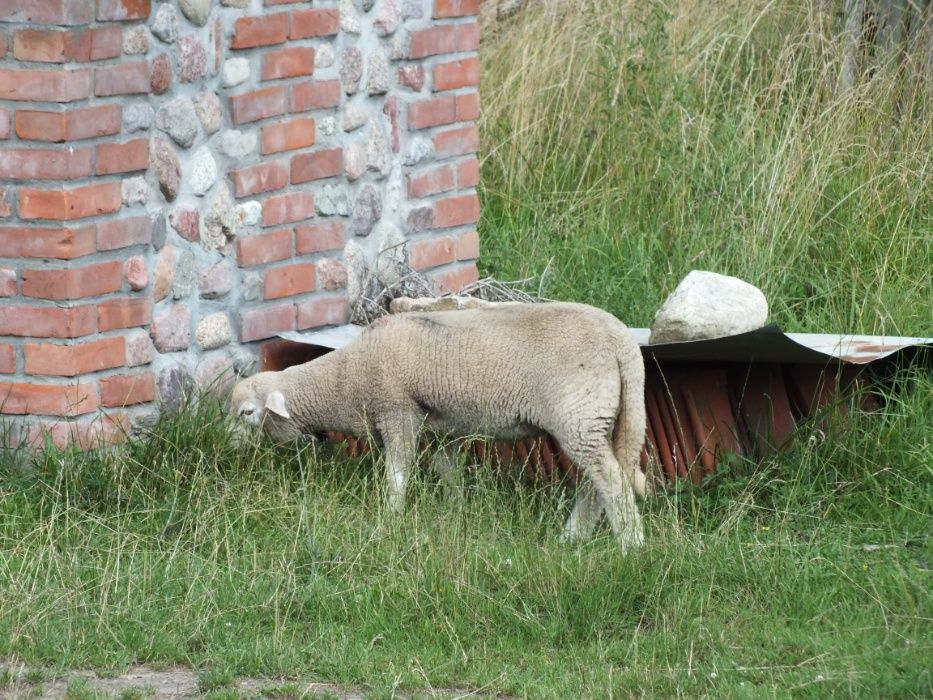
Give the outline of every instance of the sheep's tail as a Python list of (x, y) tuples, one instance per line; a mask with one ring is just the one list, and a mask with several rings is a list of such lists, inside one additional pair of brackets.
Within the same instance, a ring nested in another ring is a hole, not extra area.
[(613, 435), (613, 451), (624, 473), (629, 475), (636, 494), (643, 497), (647, 489), (647, 479), (640, 467), (640, 455), (646, 436), (647, 417), (645, 402), (645, 375), (644, 362), (640, 350), (632, 338), (626, 338), (617, 357), (621, 382), (620, 403)]

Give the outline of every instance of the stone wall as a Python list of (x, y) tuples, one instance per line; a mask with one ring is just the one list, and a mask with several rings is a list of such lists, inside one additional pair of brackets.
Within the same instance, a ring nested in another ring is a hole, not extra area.
[(410, 264), (443, 293), (475, 280), (478, 160), (478, 0), (164, 0), (0, 0), (0, 410), (9, 442), (36, 441), (48, 435), (58, 444), (116, 439), (152, 419), (158, 405), (175, 407), (189, 387), (226, 380), (235, 366), (249, 364), (262, 341), (281, 332), (346, 323), (370, 273), (389, 277)]

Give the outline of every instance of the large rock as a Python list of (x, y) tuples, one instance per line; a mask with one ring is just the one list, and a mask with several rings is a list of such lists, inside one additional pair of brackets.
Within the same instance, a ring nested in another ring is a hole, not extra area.
[(200, 123), (192, 101), (186, 97), (179, 96), (163, 104), (156, 113), (156, 126), (170, 136), (175, 143), (184, 148), (190, 147), (194, 142), (198, 134)]
[(768, 303), (762, 292), (752, 285), (739, 279), (710, 272), (693, 270), (687, 275), (668, 298), (657, 313), (651, 328), (650, 343), (660, 343), (706, 339), (734, 335), (760, 328), (766, 323), (768, 315)]
[(179, 0), (179, 7), (186, 18), (194, 24), (198, 26), (204, 26), (210, 13), (211, 5), (211, 0)]

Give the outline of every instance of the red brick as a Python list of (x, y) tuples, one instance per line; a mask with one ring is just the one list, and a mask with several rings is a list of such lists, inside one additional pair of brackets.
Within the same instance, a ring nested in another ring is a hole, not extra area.
[(288, 39), (294, 40), (335, 35), (339, 32), (339, 8), (321, 8), (292, 11), (291, 16), (291, 28)]
[(121, 336), (97, 340), (75, 345), (61, 345), (49, 343), (25, 343), (24, 348), (25, 370), (27, 374), (62, 376), (74, 376), (125, 365), (125, 339)]
[(124, 21), (144, 19), (149, 17), (151, 10), (151, 0), (97, 0), (97, 19), (100, 21)]
[(460, 195), (439, 200), (435, 204), (433, 228), (445, 228), (475, 223), (479, 218), (480, 209), (478, 196), (474, 194)]
[(466, 126), (451, 129), (436, 133), (433, 139), (436, 157), (440, 158), (477, 152), (479, 148), (479, 129), (474, 123)]
[(296, 4), (300, 2), (304, 2), (307, 0), (264, 0), (264, 5), (268, 6), (283, 5), (292, 4)]
[(473, 157), (457, 163), (457, 179), (458, 187), (462, 189), (475, 187), (479, 181), (479, 162), (477, 158)]
[(0, 373), (7, 374), (16, 373), (16, 362), (15, 349), (13, 345), (8, 343), (0, 343)]
[(143, 61), (98, 68), (95, 69), (95, 88), (94, 95), (99, 96), (109, 96), (148, 93), (150, 89), (149, 64)]
[(0, 227), (0, 257), (41, 258), (70, 259), (81, 257), (95, 252), (94, 227), (89, 225), (77, 229), (57, 228)]
[(312, 117), (295, 119), (287, 122), (265, 126), (261, 130), (261, 153), (265, 155), (308, 147), (315, 143), (315, 122)]
[(313, 263), (298, 263), (267, 270), (264, 280), (264, 300), (270, 300), (314, 291), (316, 287), (316, 270)]
[(339, 80), (328, 80), (324, 81), (310, 81), (296, 84), (292, 86), (291, 90), (289, 108), (290, 112), (302, 112), (315, 109), (321, 109), (335, 107), (340, 103), (341, 90)]
[(126, 297), (102, 301), (97, 304), (98, 316), (98, 327), (100, 332), (148, 325), (152, 319), (152, 302), (146, 297)]
[(11, 115), (8, 109), (0, 108), (0, 140), (8, 139), (10, 135), (10, 119)]
[(300, 221), (314, 216), (315, 211), (313, 194), (309, 192), (293, 192), (268, 198), (263, 203), (263, 226), (268, 227)]
[(22, 61), (51, 62), (63, 63), (67, 60), (65, 54), (65, 39), (74, 33), (66, 31), (28, 29), (20, 29), (13, 32), (13, 52), (16, 59)]
[(345, 243), (345, 234), (343, 222), (336, 220), (321, 223), (298, 225), (295, 230), (296, 236), (296, 252), (300, 255), (312, 254), (325, 251), (342, 250)]
[(480, 98), (479, 93), (473, 93), (461, 94), (456, 96), (456, 107), (455, 109), (457, 121), (469, 121), (477, 119), (480, 114)]
[(39, 219), (72, 220), (119, 211), (122, 205), (121, 187), (119, 182), (109, 182), (83, 186), (69, 190), (41, 190), (30, 188), (22, 188), (19, 192), (19, 216), (24, 219)]
[(458, 17), (478, 14), (480, 5), (480, 0), (435, 0), (433, 18), (439, 18)]
[(294, 303), (274, 306), (266, 305), (259, 308), (241, 313), (241, 342), (249, 342), (269, 338), (281, 332), (295, 330), (296, 310)]
[(66, 103), (86, 99), (90, 94), (91, 78), (89, 69), (69, 70), (23, 69), (0, 69), (0, 100), (52, 102)]
[(263, 58), (262, 81), (312, 75), (314, 68), (314, 49), (310, 47), (292, 47), (266, 52)]
[(433, 71), (433, 90), (437, 92), (478, 85), (480, 74), (480, 66), (478, 56), (452, 61), (435, 65)]
[(12, 194), (14, 191), (3, 188), (0, 188), (0, 218), (12, 216), (13, 210), (8, 194)]
[(97, 230), (97, 248), (102, 251), (113, 250), (135, 245), (148, 245), (152, 239), (152, 220), (147, 216), (137, 216), (110, 220), (99, 223)]
[(0, 335), (36, 337), (72, 338), (93, 334), (97, 331), (97, 311), (94, 305), (85, 305), (67, 308), (52, 306), (16, 306), (0, 305)]
[(242, 17), (236, 20), (233, 37), (230, 45), (231, 49), (244, 49), (284, 43), (288, 37), (289, 13), (283, 12), (281, 13), (252, 17)]
[(236, 254), (238, 266), (243, 267), (253, 266), (286, 259), (292, 257), (292, 234), (291, 229), (284, 229), (270, 233), (241, 237), (236, 240)]
[(0, 412), (5, 414), (30, 415), (50, 415), (73, 416), (93, 412), (99, 407), (96, 381), (55, 385), (28, 383), (0, 383)]
[(100, 379), (100, 395), (101, 405), (105, 407), (121, 407), (153, 401), (155, 397), (155, 379), (151, 373), (143, 372), (143, 373), (115, 375)]
[(284, 114), (286, 103), (286, 88), (282, 86), (271, 86), (230, 98), (232, 119), (235, 125), (256, 121), (270, 117)]
[(61, 180), (77, 179), (90, 176), (92, 172), (92, 148), (87, 148), (54, 150), (50, 149), (8, 149), (0, 148), (0, 179), (12, 179), (27, 180), (38, 179)]
[(58, 25), (81, 25), (90, 23), (94, 18), (94, 3), (83, 0), (20, 0), (16, 2), (10, 0), (6, 0), (0, 4), (0, 22), (13, 22)]
[(17, 60), (38, 62), (61, 63), (72, 61), (84, 62), (112, 58), (120, 55), (121, 51), (122, 33), (119, 27), (99, 27), (101, 28), (63, 31), (55, 30), (21, 29), (14, 32), (13, 53)]
[(100, 175), (147, 170), (149, 162), (149, 139), (141, 138), (122, 143), (110, 143), (98, 145), (96, 155), (96, 173)]
[(408, 125), (410, 130), (414, 130), (452, 123), (455, 121), (455, 97), (447, 95), (411, 103), (408, 108)]
[(441, 25), (412, 32), (410, 38), (409, 58), (418, 59), (439, 54), (456, 52), (456, 31), (454, 25)]
[(419, 271), (435, 267), (453, 262), (455, 258), (455, 249), (454, 240), (447, 236), (414, 241), (409, 243), (410, 264), (414, 270)]
[(440, 295), (452, 292), (458, 292), (468, 285), (478, 281), (478, 271), (475, 264), (469, 264), (469, 265), (458, 267), (452, 270), (437, 273), (433, 274), (434, 286), (434, 290), (437, 295)]
[(235, 170), (231, 174), (234, 184), (236, 197), (242, 197), (264, 192), (281, 189), (288, 185), (289, 179), (289, 170), (286, 162), (280, 161), (267, 161)]
[(22, 273), (23, 281), (22, 296), (58, 300), (67, 300), (93, 296), (118, 291), (122, 285), (122, 266), (120, 261), (111, 261), (78, 268), (51, 270), (25, 269)]
[(408, 197), (413, 198), (420, 198), (455, 188), (454, 171), (450, 165), (443, 165), (414, 173), (408, 176)]
[(342, 172), (342, 148), (333, 148), (331, 149), (323, 149), (294, 156), (291, 160), (291, 184), (297, 184), (325, 178), (339, 176)]
[(58, 142), (84, 139), (116, 134), (120, 132), (122, 125), (122, 108), (118, 105), (104, 105), (95, 107), (75, 109), (64, 112), (51, 112), (27, 110), (18, 110), (14, 117), (15, 130), (20, 139)]
[(89, 60), (94, 61), (117, 57), (121, 55), (122, 51), (122, 30), (117, 26), (110, 26), (108, 27), (100, 27), (89, 31), (91, 35), (90, 40), (90, 51)]
[(474, 51), (479, 49), (480, 43), (480, 26), (479, 22), (471, 22), (473, 23), (457, 24), (457, 33), (456, 48), (458, 52)]
[(42, 423), (38, 434), (34, 439), (51, 439), (54, 444), (60, 448), (64, 448), (69, 445), (74, 445), (81, 450), (96, 449), (106, 446), (125, 442), (128, 438), (131, 428), (128, 416), (123, 412), (101, 414), (92, 418), (75, 421), (61, 421), (50, 424)]
[(476, 231), (471, 231), (461, 235), (458, 239), (456, 253), (457, 260), (473, 260), (479, 257), (479, 238)]
[(7, 52), (8, 44), (6, 32), (0, 27), (0, 58), (5, 58)]
[(320, 297), (297, 304), (297, 329), (301, 330), (328, 325), (342, 325), (347, 323), (349, 319), (349, 313), (348, 300), (343, 297)]

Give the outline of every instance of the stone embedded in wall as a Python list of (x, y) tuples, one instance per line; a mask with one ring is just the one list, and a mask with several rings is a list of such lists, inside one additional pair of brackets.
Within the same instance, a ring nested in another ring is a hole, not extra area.
[(353, 4), (352, 0), (341, 0), (339, 8), (340, 16), (340, 29), (349, 34), (360, 34), (361, 28), (361, 24), (359, 16), (356, 9)]
[(192, 209), (178, 208), (173, 211), (169, 219), (172, 228), (184, 239), (193, 242), (198, 242), (200, 239), (200, 212), (196, 209)]
[(391, 85), (391, 71), (388, 57), (381, 49), (377, 49), (370, 54), (368, 63), (367, 80), (367, 91), (370, 96), (384, 94), (388, 91)]
[(222, 82), (224, 87), (234, 87), (243, 83), (249, 80), (251, 72), (249, 61), (245, 58), (241, 57), (235, 57), (226, 60), (223, 65), (222, 72)]
[(319, 70), (331, 67), (333, 65), (335, 58), (333, 47), (329, 44), (323, 44), (315, 50), (315, 69)]
[(175, 258), (175, 248), (169, 245), (164, 247), (159, 256), (155, 266), (153, 288), (153, 301), (158, 302), (166, 298), (171, 290), (173, 278), (173, 269)]
[(179, 7), (182, 13), (189, 21), (198, 26), (205, 26), (211, 9), (211, 0), (178, 0)]
[(168, 90), (172, 82), (172, 70), (170, 58), (165, 54), (161, 54), (153, 60), (150, 75), (150, 89), (156, 95), (162, 95)]
[(172, 99), (162, 105), (156, 113), (156, 126), (170, 136), (175, 143), (184, 148), (188, 148), (194, 143), (199, 131), (199, 121), (192, 102), (189, 98), (181, 96)]
[(380, 36), (387, 36), (393, 34), (398, 28), (401, 22), (402, 16), (402, 12), (396, 0), (383, 0), (373, 24)]
[(154, 110), (147, 104), (137, 102), (124, 107), (122, 116), (123, 130), (128, 133), (148, 130), (152, 125), (154, 117)]
[(170, 202), (176, 199), (181, 185), (181, 169), (180, 162), (173, 148), (163, 139), (157, 137), (152, 140), (150, 151), (150, 166), (160, 187), (162, 193), (166, 200)]
[(223, 297), (233, 289), (234, 283), (234, 274), (229, 265), (222, 263), (217, 263), (201, 271), (198, 281), (198, 286), (200, 297), (207, 299), (215, 299)]
[(213, 355), (203, 359), (198, 365), (195, 375), (198, 387), (202, 390), (224, 394), (230, 390), (236, 378), (233, 359), (225, 355)]
[(185, 304), (171, 304), (168, 309), (154, 318), (150, 326), (150, 332), (155, 348), (161, 353), (168, 353), (186, 350), (190, 344), (191, 312)]
[(425, 72), (423, 66), (419, 64), (401, 66), (397, 71), (396, 76), (396, 80), (398, 84), (409, 88), (415, 92), (420, 92), (424, 85), (425, 79)]
[(198, 81), (207, 74), (207, 54), (203, 45), (196, 35), (188, 35), (179, 39), (176, 45), (176, 54), (178, 69), (178, 80), (183, 83), (190, 83)]
[(433, 145), (430, 140), (420, 137), (414, 137), (409, 142), (409, 146), (403, 158), (403, 164), (409, 166), (414, 166), (428, 159), (433, 153)]
[(204, 218), (202, 229), (202, 243), (205, 248), (222, 251), (226, 248), (230, 239), (234, 238), (236, 234), (237, 218), (235, 208), (235, 203), (225, 183), (220, 183), (214, 191), (209, 210)]
[(130, 287), (133, 291), (139, 291), (147, 287), (149, 282), (148, 273), (148, 269), (146, 261), (142, 256), (137, 255), (129, 258), (124, 262), (123, 269), (124, 277)]
[(355, 236), (367, 236), (382, 215), (382, 197), (374, 186), (367, 184), (361, 188), (354, 203), (351, 222), (351, 229)]
[(217, 166), (210, 148), (205, 145), (197, 149), (192, 155), (190, 175), (188, 179), (188, 183), (193, 193), (198, 196), (203, 196), (208, 192), (217, 180), (218, 176)]
[(144, 204), (148, 201), (149, 187), (144, 177), (132, 177), (121, 180), (121, 196), (123, 205), (128, 207), (137, 204)]
[(351, 212), (351, 204), (348, 191), (346, 187), (342, 185), (337, 185), (327, 184), (319, 191), (315, 200), (316, 210), (319, 215), (324, 216), (331, 216), (335, 215), (344, 216), (349, 216)]
[(176, 413), (185, 405), (192, 393), (194, 383), (190, 372), (185, 366), (177, 364), (164, 368), (158, 375), (157, 386), (162, 410), (169, 413)]
[(261, 297), (263, 289), (263, 280), (261, 276), (254, 272), (248, 272), (243, 275), (241, 283), (241, 295), (244, 301), (256, 301)]
[(371, 110), (357, 102), (348, 102), (345, 106), (341, 123), (341, 127), (343, 131), (349, 133), (363, 126), (371, 116)]
[(138, 25), (128, 29), (123, 35), (122, 49), (123, 53), (129, 55), (139, 55), (146, 54), (149, 49), (149, 36), (145, 27)]
[(170, 44), (176, 41), (179, 31), (179, 25), (177, 13), (174, 5), (170, 3), (159, 4), (150, 26), (150, 30), (161, 42)]
[(222, 134), (221, 141), (221, 149), (228, 157), (241, 160), (258, 149), (258, 136), (253, 132), (244, 132), (235, 129), (226, 131)]
[(366, 166), (366, 155), (364, 147), (358, 142), (353, 142), (344, 150), (344, 164), (345, 174), (348, 180), (352, 182), (358, 179), (365, 172)]
[(154, 352), (154, 347), (149, 334), (144, 331), (135, 331), (126, 336), (125, 343), (125, 349), (126, 363), (128, 367), (134, 367), (148, 364), (152, 361)]
[(194, 105), (196, 113), (200, 121), (205, 134), (210, 135), (215, 134), (221, 128), (222, 116), (222, 106), (218, 97), (213, 91), (206, 90), (199, 93)]
[(347, 283), (347, 271), (345, 266), (338, 260), (331, 258), (327, 258), (317, 262), (317, 273), (320, 286), (326, 290), (333, 291), (345, 287)]
[(343, 90), (348, 96), (354, 94), (358, 91), (363, 69), (363, 57), (361, 51), (355, 47), (347, 47), (340, 51), (339, 69), (340, 79)]
[(178, 252), (175, 258), (172, 286), (172, 295), (174, 300), (178, 301), (190, 297), (195, 287), (196, 279), (196, 262), (193, 252), (187, 248), (182, 248)]
[(233, 338), (233, 334), (229, 319), (226, 313), (222, 312), (217, 312), (202, 319), (199, 323), (196, 330), (195, 336), (198, 343), (203, 349), (207, 350), (219, 348), (230, 343)]
[(387, 176), (391, 168), (391, 155), (389, 151), (389, 146), (383, 131), (382, 126), (379, 120), (374, 119), (369, 122), (369, 133), (366, 148), (366, 163), (367, 169), (374, 171), (382, 177)]

